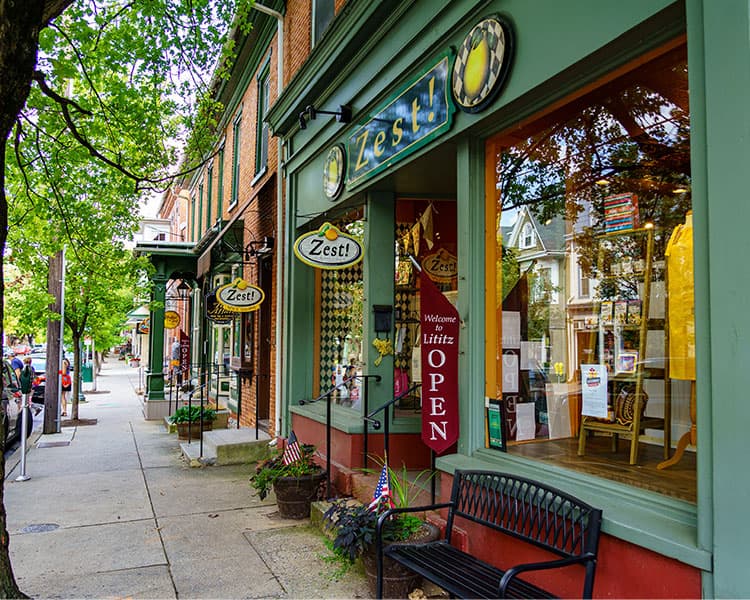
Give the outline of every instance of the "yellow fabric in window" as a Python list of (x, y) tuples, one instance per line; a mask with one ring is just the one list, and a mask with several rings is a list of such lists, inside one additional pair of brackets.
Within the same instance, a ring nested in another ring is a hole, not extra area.
[(672, 379), (692, 380), (696, 379), (695, 361), (694, 277), (693, 258), (693, 237), (692, 210), (686, 214), (685, 224), (676, 226), (669, 240), (665, 254), (667, 260), (669, 321), (669, 374)]

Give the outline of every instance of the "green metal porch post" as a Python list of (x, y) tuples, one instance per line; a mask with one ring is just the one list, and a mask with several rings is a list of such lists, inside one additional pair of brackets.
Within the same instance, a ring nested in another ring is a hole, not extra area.
[(166, 286), (167, 278), (162, 275), (158, 275), (153, 278), (154, 284), (150, 316), (149, 359), (146, 381), (146, 400), (164, 400), (164, 375), (163, 370), (164, 348), (164, 308), (166, 296)]

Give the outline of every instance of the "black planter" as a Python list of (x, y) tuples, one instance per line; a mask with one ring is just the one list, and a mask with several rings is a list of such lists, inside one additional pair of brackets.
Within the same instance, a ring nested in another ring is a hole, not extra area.
[(326, 472), (321, 469), (319, 473), (297, 477), (281, 477), (273, 485), (280, 516), (291, 519), (302, 519), (310, 517), (310, 505), (317, 498), (319, 489), (326, 476)]

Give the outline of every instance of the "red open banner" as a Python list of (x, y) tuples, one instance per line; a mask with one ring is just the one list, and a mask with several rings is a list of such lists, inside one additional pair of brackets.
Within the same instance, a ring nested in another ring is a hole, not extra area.
[(438, 454), (443, 453), (457, 441), (459, 436), (458, 389), (458, 341), (460, 320), (456, 309), (439, 290), (423, 269), (420, 275), (420, 300), (422, 379), (422, 441)]

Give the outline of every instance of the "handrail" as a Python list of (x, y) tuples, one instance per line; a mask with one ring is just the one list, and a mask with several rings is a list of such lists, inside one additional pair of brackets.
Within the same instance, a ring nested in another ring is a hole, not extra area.
[(356, 374), (348, 378), (343, 379), (341, 382), (314, 399), (310, 400), (306, 400), (302, 399), (298, 401), (300, 406), (317, 402), (326, 398), (326, 475), (327, 479), (326, 486), (326, 491), (327, 499), (331, 499), (331, 447), (332, 413), (331, 404), (332, 394), (342, 386), (356, 379), (364, 379), (363, 405), (366, 413), (368, 409), (369, 379), (375, 379), (376, 383), (380, 382), (382, 378), (380, 375), (362, 375)]
[[(411, 394), (423, 385), (419, 382), (413, 385), (409, 388), (384, 404), (364, 416), (364, 447), (363, 468), (367, 468), (367, 464), (369, 459), (368, 446), (368, 439), (369, 431), (368, 424), (371, 424), (374, 430), (379, 430), (382, 424), (380, 420), (373, 417), (377, 414), (384, 411), (384, 425), (383, 440), (385, 457), (389, 455), (389, 446), (390, 434), (389, 427), (391, 419), (386, 411), (403, 398)], [(436, 494), (436, 487), (435, 476), (436, 466), (435, 462), (436, 458), (435, 452), (431, 448), (430, 453), (430, 458), (432, 475), (430, 479), (431, 483), (431, 502), (435, 504)]]
[[(386, 410), (405, 397), (420, 387), (422, 383), (417, 383), (392, 399), (369, 413), (365, 412), (363, 431), (363, 468), (368, 468), (369, 452), (369, 431), (368, 424), (372, 424), (373, 430), (379, 430), (382, 424), (380, 420), (372, 418), (377, 414)], [(386, 411), (385, 416), (386, 427), (384, 433), (384, 444), (385, 454), (388, 455), (389, 449), (389, 418)]]

